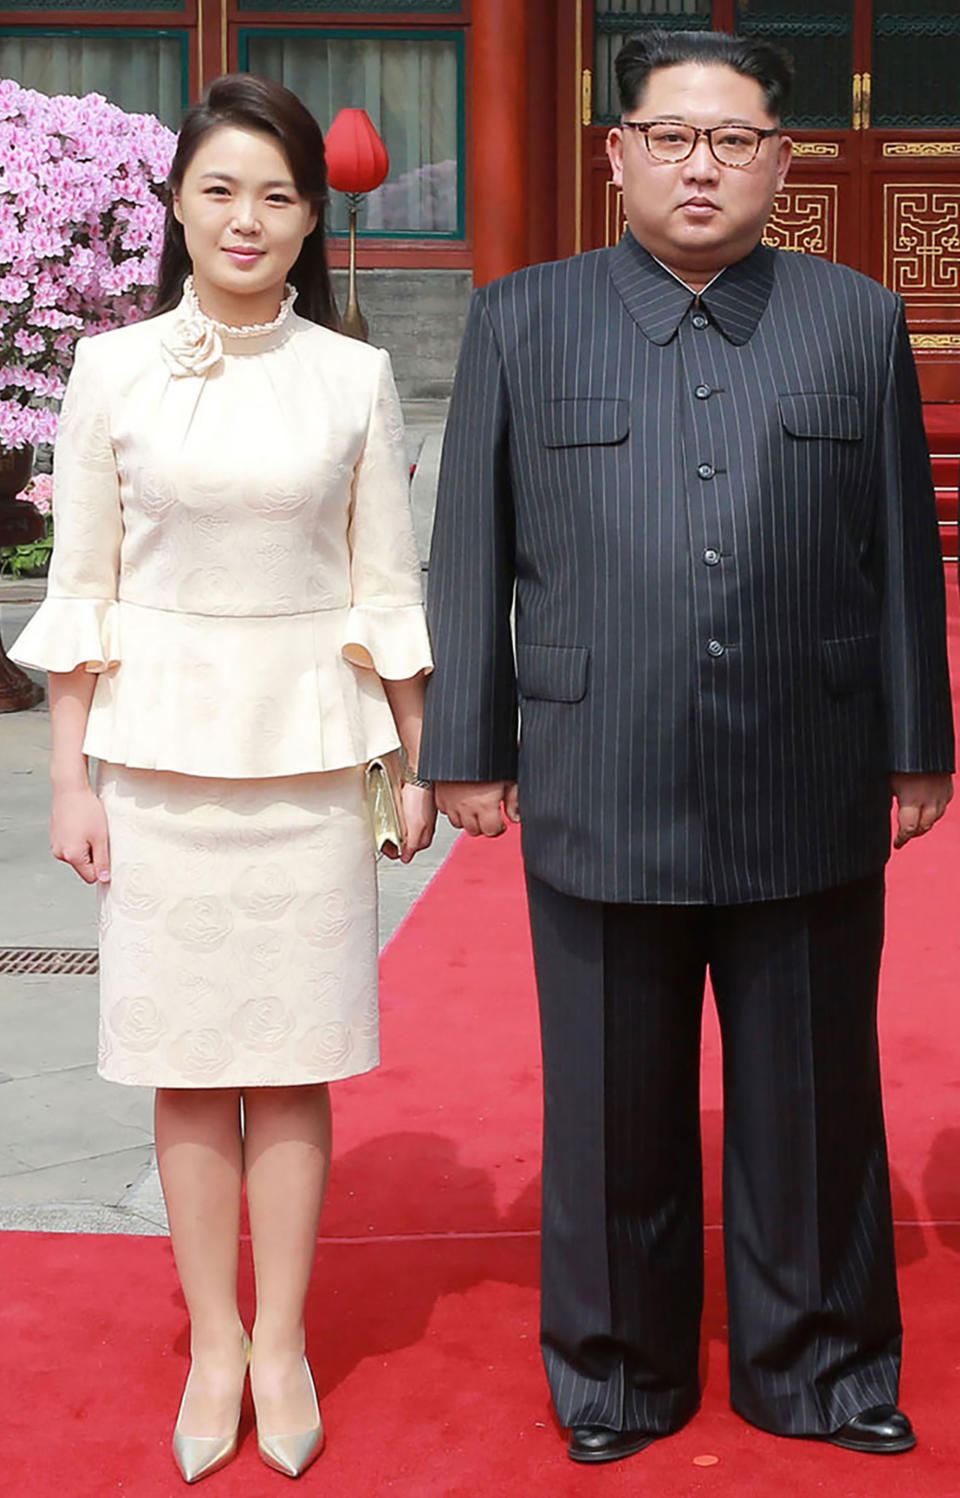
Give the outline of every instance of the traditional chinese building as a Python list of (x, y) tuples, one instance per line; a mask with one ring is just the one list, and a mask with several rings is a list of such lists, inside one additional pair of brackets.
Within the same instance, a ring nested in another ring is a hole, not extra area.
[[(401, 384), (409, 394), (437, 394), (447, 390), (469, 286), (526, 263), (609, 243), (621, 232), (621, 207), (607, 170), (603, 138), (617, 114), (612, 62), (624, 39), (650, 26), (726, 30), (778, 40), (793, 53), (798, 77), (789, 124), (797, 142), (794, 170), (768, 230), (771, 243), (846, 261), (904, 295), (926, 400), (960, 402), (960, 9), (956, 0), (533, 0), (122, 0), (17, 0), (0, 23), (0, 73), (51, 93), (100, 91), (128, 109), (149, 110), (175, 126), (183, 106), (222, 71), (244, 69), (280, 79), (300, 94), (325, 126), (342, 106), (364, 106), (389, 146), (391, 176), (364, 206), (360, 263), (370, 270), (363, 292), (377, 338), (394, 348)], [(346, 205), (334, 194), (330, 229), (343, 236)]]

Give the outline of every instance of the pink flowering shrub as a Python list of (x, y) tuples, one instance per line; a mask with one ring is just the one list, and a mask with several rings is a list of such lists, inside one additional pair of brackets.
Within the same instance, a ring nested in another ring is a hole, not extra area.
[(164, 215), (159, 189), (167, 176), (176, 136), (152, 116), (128, 114), (97, 95), (50, 97), (0, 79), (0, 444), (9, 448), (54, 441), (58, 408), (78, 337), (135, 322), (148, 311), (154, 290)]

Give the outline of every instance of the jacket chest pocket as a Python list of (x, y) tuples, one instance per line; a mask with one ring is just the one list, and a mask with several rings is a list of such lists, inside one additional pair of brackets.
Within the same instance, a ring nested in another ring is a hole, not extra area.
[(588, 647), (574, 646), (559, 646), (521, 643), (517, 645), (516, 656), (517, 680), (520, 693), (523, 698), (566, 703), (580, 702), (586, 694), (590, 651)]
[(622, 443), (628, 435), (630, 426), (628, 401), (622, 399), (601, 397), (593, 398), (577, 397), (546, 400), (541, 403), (541, 427), (543, 444), (548, 448), (584, 447), (597, 445), (610, 446)]
[(778, 400), (780, 419), (784, 430), (792, 437), (800, 439), (824, 439), (843, 442), (856, 442), (863, 438), (863, 417), (859, 400), (854, 396), (829, 393), (780, 394)]

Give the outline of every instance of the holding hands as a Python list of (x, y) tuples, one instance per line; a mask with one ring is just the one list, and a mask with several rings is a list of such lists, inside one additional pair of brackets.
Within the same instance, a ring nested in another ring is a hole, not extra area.
[(500, 781), (488, 783), (468, 782), (438, 782), (436, 786), (436, 805), (448, 818), (453, 827), (464, 830), (471, 836), (497, 837), (506, 831), (507, 820), (518, 825), (521, 821), (516, 783)]
[(399, 858), (405, 864), (411, 862), (417, 853), (426, 850), (432, 842), (436, 826), (437, 807), (433, 789), (419, 786), (408, 782), (402, 786), (401, 795), (406, 835)]
[[(497, 837), (506, 831), (507, 821), (519, 824), (521, 820), (516, 782), (436, 782), (436, 808), (447, 816), (452, 826), (465, 831), (471, 836)], [(943, 815), (953, 796), (952, 778), (948, 775), (901, 774), (891, 775), (891, 788), (897, 803), (897, 829), (894, 846), (899, 849), (911, 840), (928, 832)]]

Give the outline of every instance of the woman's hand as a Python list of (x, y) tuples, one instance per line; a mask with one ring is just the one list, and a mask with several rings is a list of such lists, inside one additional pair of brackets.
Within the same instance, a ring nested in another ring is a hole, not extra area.
[(106, 816), (101, 803), (92, 788), (88, 785), (54, 790), (50, 824), (50, 846), (55, 857), (71, 866), (87, 884), (108, 882), (110, 878), (109, 859), (109, 842)]
[(401, 790), (402, 803), (407, 830), (407, 834), (400, 857), (403, 863), (410, 863), (417, 852), (426, 850), (432, 842), (435, 829), (437, 810), (434, 792), (405, 782)]

